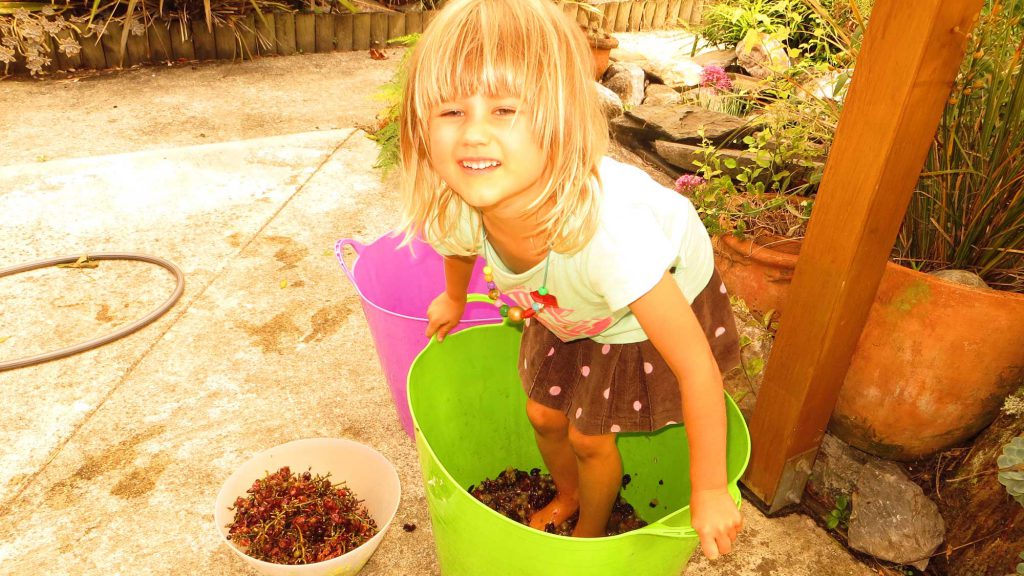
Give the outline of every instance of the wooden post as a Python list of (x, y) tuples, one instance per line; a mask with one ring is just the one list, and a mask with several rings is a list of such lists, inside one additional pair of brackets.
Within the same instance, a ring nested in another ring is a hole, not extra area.
[(335, 49), (335, 15), (327, 13), (315, 14), (315, 48), (318, 53), (333, 52)]
[(291, 55), (296, 53), (295, 20), (295, 14), (288, 12), (278, 12), (275, 17), (276, 48), (278, 55)]
[(414, 34), (421, 33), (423, 24), (422, 21), (422, 13), (418, 12), (409, 12), (405, 14), (406, 18), (405, 31), (406, 34)]
[(652, 25), (654, 29), (665, 29), (666, 18), (668, 10), (668, 0), (657, 0), (655, 7), (653, 21)]
[(44, 33), (41, 43), (44, 48), (42, 56), (50, 61), (42, 66), (41, 70), (44, 72), (53, 72), (60, 69), (58, 61), (56, 43), (52, 37), (48, 34)]
[(618, 11), (621, 4), (617, 2), (611, 2), (603, 5), (603, 12), (602, 29), (608, 32), (614, 31)]
[(646, 4), (646, 0), (640, 0), (642, 1), (633, 2), (630, 11), (629, 18), (628, 31), (632, 32), (636, 32), (640, 31)]
[(335, 14), (335, 35), (336, 49), (340, 51), (349, 51), (353, 50), (353, 16), (351, 13)]
[(195, 60), (195, 53), (193, 44), (191, 40), (191, 32), (189, 26), (183, 26), (180, 19), (176, 19), (171, 22), (169, 34), (171, 45), (172, 57), (176, 59)]
[(576, 18), (577, 24), (586, 30), (589, 25), (591, 20), (590, 17), (592, 13), (589, 9), (579, 8), (576, 13)]
[(852, 84), (844, 106), (787, 301), (789, 305), (778, 333), (751, 422), (752, 458), (743, 483), (774, 512), (799, 501), (895, 239), (963, 55), (967, 38), (984, 0), (879, 0), (874, 6)]
[(195, 58), (200, 61), (207, 60), (215, 60), (217, 57), (215, 35), (208, 29), (207, 24), (204, 20), (192, 20), (191, 24), (192, 34), (192, 41), (195, 51)]
[[(59, 47), (60, 42), (57, 42), (56, 58), (60, 69), (64, 70), (77, 69), (82, 67), (81, 51), (73, 55), (66, 55)], [(76, 38), (72, 29), (63, 29), (58, 34), (58, 40), (66, 42), (73, 40), (79, 41), (79, 44), (82, 44), (80, 40)]]
[(221, 60), (234, 60), (238, 55), (236, 36), (238, 29), (238, 21), (234, 20), (221, 24), (215, 25), (214, 30), (215, 47), (216, 57)]
[(371, 13), (370, 41), (370, 47), (375, 48), (382, 49), (386, 47), (388, 27), (388, 18), (386, 13)]
[(248, 13), (241, 21), (238, 25), (239, 41), (239, 54), (242, 59), (251, 60), (257, 55), (256, 38), (256, 13)]
[(635, 3), (630, 1), (620, 2), (616, 16), (616, 20), (614, 28), (614, 31), (619, 32), (625, 32), (629, 30), (629, 20), (632, 9)]
[(148, 40), (148, 36), (145, 31), (140, 35), (129, 32), (127, 39), (125, 50), (125, 65), (130, 66), (151, 61), (150, 49)]
[(147, 32), (150, 49), (151, 60), (154, 62), (164, 62), (172, 59), (171, 44), (169, 28), (169, 22), (157, 21), (147, 28)]
[(656, 11), (656, 0), (646, 0), (645, 4), (644, 13), (641, 30), (648, 31), (652, 30)]
[(682, 0), (670, 0), (667, 11), (666, 18), (666, 25), (670, 27), (678, 27), (683, 23), (679, 17)]
[(422, 14), (422, 27), (425, 31), (429, 24), (434, 18), (437, 12), (436, 10), (430, 10)]
[(310, 54), (316, 52), (315, 31), (315, 18), (313, 13), (303, 12), (295, 13), (295, 37), (296, 47), (299, 53)]
[(123, 24), (115, 21), (110, 21), (107, 25), (102, 37), (101, 42), (105, 60), (108, 68), (120, 68), (123, 66), (124, 54), (121, 48), (120, 42), (123, 29)]
[(255, 16), (256, 39), (257, 53), (262, 54), (276, 54), (276, 47), (277, 43), (275, 14), (268, 11), (263, 11), (262, 14), (257, 13)]
[(401, 13), (397, 14), (388, 14), (388, 25), (387, 40), (389, 40), (403, 36), (406, 34), (406, 13)]
[(689, 26), (692, 22), (692, 18), (693, 8), (695, 4), (695, 0), (681, 0), (679, 19), (679, 24)]
[(702, 22), (702, 16), (705, 0), (694, 0), (692, 11), (690, 17), (690, 23), (694, 26), (699, 26)]
[(370, 48), (371, 36), (371, 14), (367, 13), (358, 13), (353, 15), (354, 19), (353, 26), (353, 50), (366, 50)]

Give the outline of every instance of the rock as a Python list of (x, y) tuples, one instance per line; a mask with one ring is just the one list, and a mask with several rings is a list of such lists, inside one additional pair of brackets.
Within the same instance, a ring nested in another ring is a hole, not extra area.
[(736, 60), (736, 49), (721, 49), (704, 52), (693, 57), (693, 62), (703, 67), (711, 65), (720, 67), (724, 69)]
[(611, 65), (606, 73), (604, 85), (619, 96), (624, 107), (630, 108), (640, 105), (644, 100), (645, 74), (643, 69), (635, 64), (627, 63), (616, 63)]
[(941, 270), (929, 273), (939, 279), (950, 282), (977, 288), (990, 289), (990, 287), (981, 277), (974, 273), (966, 270)]
[(852, 495), (856, 488), (856, 482), (867, 462), (879, 460), (877, 458), (850, 446), (832, 435), (825, 433), (808, 482), (810, 487), (819, 495), (825, 497), (830, 504), (834, 504), (837, 498)]
[(652, 129), (647, 127), (643, 122), (635, 119), (625, 114), (621, 116), (615, 117), (609, 122), (609, 126), (612, 132), (619, 140), (624, 142), (631, 148), (635, 148), (641, 144), (639, 143), (653, 140), (662, 136)]
[(999, 576), (1015, 573), (1015, 567), (1020, 560), (1017, 555), (1024, 549), (1024, 507), (1015, 502), (999, 482), (995, 473), (998, 458), (1004, 447), (1012, 438), (1024, 434), (1024, 420), (1021, 416), (1001, 412), (994, 422), (975, 439), (966, 458), (958, 467), (947, 473), (947, 477), (961, 480), (944, 482), (939, 503), (949, 527), (948, 574)]
[(728, 75), (733, 85), (733, 90), (736, 92), (745, 92), (749, 94), (757, 94), (764, 90), (765, 86), (761, 81), (754, 77), (742, 74), (730, 73)]
[(715, 143), (719, 143), (727, 139), (735, 132), (747, 124), (743, 119), (723, 113), (715, 112), (694, 106), (676, 106), (672, 107), (641, 105), (626, 111), (626, 115), (641, 122), (645, 129), (649, 129), (654, 136), (648, 139), (662, 139), (677, 142), (700, 144), (702, 140), (701, 131), (704, 137)]
[(623, 114), (623, 102), (616, 93), (598, 82), (595, 82), (601, 107), (606, 117), (609, 121)]
[(671, 52), (664, 54), (656, 54), (652, 53), (647, 55), (620, 49), (611, 51), (611, 58), (617, 62), (624, 63), (632, 63), (641, 67), (646, 73), (655, 78), (660, 82), (674, 88), (679, 88), (689, 86), (695, 86), (699, 84), (703, 67), (695, 62), (687, 55)]
[(746, 36), (737, 46), (736, 51), (738, 64), (748, 71), (754, 78), (766, 78), (784, 71), (792, 66), (785, 45), (780, 41), (763, 32), (759, 32), (755, 29), (751, 29)]
[(644, 104), (659, 106), (668, 106), (680, 103), (680, 94), (675, 90), (663, 84), (651, 83), (646, 88), (645, 93)]
[(888, 461), (876, 460), (865, 463), (857, 480), (857, 487), (853, 494), (853, 506), (848, 529), (849, 546), (878, 558), (893, 562), (912, 565), (922, 571), (926, 568), (929, 558), (944, 540), (945, 525), (935, 503), (926, 497), (920, 487), (908, 479), (900, 466)]
[(842, 101), (850, 85), (852, 70), (831, 70), (805, 82), (798, 87), (797, 93), (804, 97)]

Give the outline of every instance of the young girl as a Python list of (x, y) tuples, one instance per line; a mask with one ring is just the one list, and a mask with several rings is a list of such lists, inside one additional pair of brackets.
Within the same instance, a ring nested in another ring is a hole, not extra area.
[(558, 492), (553, 501), (531, 518), (530, 526), (558, 525), (579, 510), (574, 536), (602, 537), (621, 483), (622, 467), (615, 440), (619, 432), (649, 432), (681, 422), (686, 424), (691, 452), (692, 520), (706, 555), (712, 559), (730, 550), (743, 521), (728, 492), (725, 461), (726, 419), (720, 368), (731, 369), (738, 361), (737, 335), (723, 284), (714, 270), (710, 240), (693, 206), (684, 197), (659, 185), (639, 169), (602, 157), (608, 145), (607, 127), (597, 99), (590, 52), (582, 31), (550, 0), (453, 0), (436, 16), (419, 41), (410, 60), (401, 129), (404, 210), (403, 229), (432, 243), (445, 257), (446, 290), (429, 305), (427, 334), (441, 340), (459, 321), (466, 305), (466, 289), (477, 254), (485, 257), (493, 300), (503, 296), (517, 305), (501, 307), (512, 320), (525, 319), (519, 367), (538, 446)]

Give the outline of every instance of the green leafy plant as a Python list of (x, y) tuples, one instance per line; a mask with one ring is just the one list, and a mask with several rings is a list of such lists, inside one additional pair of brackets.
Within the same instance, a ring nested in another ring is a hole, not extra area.
[(1024, 173), (1024, 71), (1021, 64), (1024, 47), (1024, 0), (1010, 0), (1002, 4), (989, 0), (969, 41), (968, 54), (957, 78), (897, 240), (894, 257), (897, 262), (925, 271), (949, 268), (970, 270), (980, 275), (991, 287), (1024, 293)]
[(710, 233), (719, 234), (729, 232), (742, 237), (746, 235), (778, 237), (792, 237), (801, 235), (813, 205), (812, 196), (821, 177), (820, 166), (814, 162), (821, 150), (808, 139), (808, 134), (798, 125), (763, 123), (754, 122), (753, 126), (757, 131), (742, 137), (746, 156), (739, 159), (727, 156), (707, 139), (702, 144), (704, 159), (698, 162), (698, 174), (707, 182), (692, 193), (695, 205)]
[(392, 78), (378, 89), (373, 97), (385, 103), (385, 107), (378, 115), (378, 124), (369, 130), (369, 138), (378, 144), (378, 154), (374, 167), (380, 169), (385, 176), (399, 165), (400, 159), (400, 112), (406, 77), (407, 62), (412, 49), (420, 38), (420, 34), (412, 34), (390, 40), (389, 43), (404, 46), (405, 50), (398, 69)]
[(23, 58), (27, 68), (33, 75), (38, 74), (51, 63), (51, 41), (56, 45), (56, 49), (68, 55), (73, 55), (79, 52), (80, 46), (73, 36), (61, 33), (73, 28), (73, 22), (68, 21), (51, 6), (38, 3), (26, 3), (16, 8), (0, 8), (0, 60), (6, 74), (12, 62), (19, 57)]
[[(997, 479), (1006, 489), (1009, 495), (1020, 504), (1024, 506), (1024, 436), (1017, 436), (1003, 447), (1003, 452), (997, 459), (998, 472)], [(1016, 566), (1016, 574), (1024, 574), (1024, 561)], [(1019, 558), (1024, 560), (1024, 552), (1020, 552)]]
[(863, 29), (864, 17), (870, 10), (872, 1), (867, 0), (763, 0), (721, 0), (705, 7), (699, 34), (712, 44), (737, 46), (751, 30), (768, 34), (780, 40), (789, 48), (791, 53), (816, 61), (844, 65), (852, 61), (856, 54), (849, 48), (859, 43), (859, 31)]
[(826, 525), (830, 530), (834, 530), (841, 526), (845, 528), (848, 524), (851, 512), (849, 507), (850, 501), (849, 496), (845, 494), (840, 494), (836, 499), (835, 506), (826, 517)]

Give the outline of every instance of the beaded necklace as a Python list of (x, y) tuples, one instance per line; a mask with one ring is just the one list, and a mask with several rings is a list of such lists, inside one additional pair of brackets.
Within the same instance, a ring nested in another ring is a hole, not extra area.
[(547, 306), (558, 307), (556, 296), (549, 294), (546, 286), (552, 249), (548, 251), (545, 261), (544, 275), (541, 286), (537, 290), (530, 293), (533, 302), (531, 307), (525, 309), (517, 305), (509, 306), (500, 300), (501, 293), (494, 281), (493, 270), (487, 261), (486, 250), (486, 232), (484, 232), (482, 250), (485, 263), (483, 268), (484, 278), (489, 291), (488, 296), (499, 309), (499, 314), (513, 323), (518, 323), (537, 314)]

